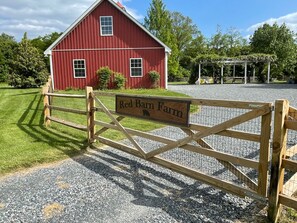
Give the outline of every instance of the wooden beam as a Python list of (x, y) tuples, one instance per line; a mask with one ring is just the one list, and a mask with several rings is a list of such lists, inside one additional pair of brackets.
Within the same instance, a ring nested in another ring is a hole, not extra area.
[[(235, 101), (218, 100), (198, 99), (189, 99), (191, 100), (191, 104), (198, 105), (210, 106), (217, 107), (233, 108), (240, 109), (251, 109), (253, 110), (258, 109), (264, 106), (266, 106), (270, 107), (271, 110), (272, 106), (272, 103), (254, 102)], [(186, 99), (185, 97), (184, 101)]]
[(271, 110), (268, 106), (264, 106), (256, 110), (253, 110), (244, 114), (238, 116), (229, 120), (209, 128), (204, 131), (195, 134), (191, 136), (186, 137), (182, 139), (176, 140), (175, 143), (172, 143), (157, 149), (149, 152), (147, 155), (148, 158), (165, 152), (174, 148), (177, 148), (182, 146), (188, 143), (193, 140), (198, 140), (202, 138), (222, 131), (228, 129), (232, 127), (248, 121), (256, 118), (265, 114), (269, 113)]
[[(224, 161), (220, 159), (217, 159), (217, 161), (221, 163), (224, 167), (236, 176), (240, 180), (244, 183), (251, 189), (255, 191), (257, 190), (257, 184), (251, 179), (247, 176), (235, 166), (230, 162)], [(202, 139), (201, 139), (196, 142), (199, 144), (199, 145), (207, 149), (216, 151), (213, 147), (204, 140)], [(186, 134), (191, 135), (195, 133), (190, 130), (184, 128), (182, 129)]]
[(285, 123), (285, 127), (289, 129), (297, 131), (297, 120), (286, 120)]
[(73, 123), (65, 120), (50, 116), (47, 117), (47, 118), (52, 121), (62, 124), (69, 127), (77, 129), (83, 131), (87, 131), (87, 127), (82, 125)]
[(65, 94), (51, 93), (46, 93), (45, 95), (57, 97), (72, 98), (78, 98), (85, 99), (85, 95), (79, 95)]
[(219, 160), (229, 162), (237, 165), (244, 166), (249, 168), (258, 169), (259, 163), (260, 162), (250, 159), (248, 159), (239, 157), (215, 150), (211, 150), (207, 148), (200, 147), (187, 144), (181, 147), (189, 151), (212, 157)]
[[(255, 110), (253, 109), (258, 109), (263, 106), (268, 106), (272, 109), (272, 103), (256, 102), (235, 101), (225, 100), (204, 99), (195, 99), (183, 97), (170, 97), (166, 96), (166, 97), (151, 96), (147, 95), (143, 95), (142, 98), (155, 98), (166, 99), (170, 99), (178, 101), (183, 101), (188, 100), (186, 101), (191, 101), (191, 104), (197, 105), (201, 105), (219, 107), (231, 108), (242, 109), (250, 109)], [(121, 93), (117, 94), (109, 92), (102, 92), (94, 91), (95, 96), (104, 96), (113, 97), (116, 95), (128, 96), (132, 96), (135, 97), (135, 95), (131, 94), (123, 94)]]
[(261, 119), (261, 132), (260, 151), (258, 173), (259, 173), (258, 178), (258, 193), (266, 197), (267, 196), (268, 182), (268, 172), (270, 157), (270, 146), (271, 124), (272, 114), (270, 111), (270, 113), (263, 115)]
[[(258, 168), (258, 162), (254, 160), (238, 157), (222, 152), (214, 150), (214, 149), (210, 150), (209, 148), (205, 148), (200, 146), (196, 146), (187, 144), (187, 145), (182, 146), (181, 148), (196, 153), (198, 153), (203, 155), (212, 157), (222, 161), (226, 161), (243, 166), (256, 169)], [(130, 134), (145, 138), (166, 144), (174, 143), (175, 141), (171, 139), (154, 135), (147, 133), (135, 130), (129, 128), (125, 128), (126, 131)], [(104, 122), (95, 120), (95, 124), (108, 128), (120, 131), (120, 130), (116, 125), (105, 123)]]
[[(224, 130), (215, 134), (219, 135), (234, 138), (240, 139), (257, 142), (260, 142), (261, 138), (261, 135), (257, 134), (244, 132), (235, 130)], [(194, 124), (191, 124), (189, 127), (189, 129), (197, 131), (203, 131), (211, 127), (207, 126)]]
[(284, 168), (294, 172), (297, 172), (297, 161), (293, 160), (283, 159), (282, 162), (282, 168)]
[(290, 197), (283, 194), (280, 194), (279, 197), (279, 202), (284, 205), (292, 208), (296, 210), (297, 210), (297, 198)]
[(119, 127), (122, 132), (137, 149), (143, 156), (144, 157), (146, 157), (146, 153), (145, 152), (141, 147), (129, 134), (125, 129), (116, 119), (109, 111), (101, 101), (95, 96), (93, 92), (91, 94), (92, 96), (95, 100), (101, 107), (104, 111), (115, 124)]
[(86, 115), (87, 113), (86, 111), (77, 109), (67, 108), (61, 107), (50, 105), (46, 105), (47, 108), (54, 110), (67, 112), (77, 114)]
[(284, 156), (286, 152), (287, 134), (287, 130), (285, 127), (285, 118), (287, 117), (289, 109), (289, 104), (287, 100), (278, 100), (275, 102), (274, 123), (273, 145), (273, 149), (271, 165), (271, 170), (270, 185), (269, 194), (268, 219), (272, 222), (277, 222), (281, 207), (279, 200), (279, 194), (282, 192), (284, 179), (284, 169), (282, 166), (282, 161)]
[[(266, 199), (258, 195), (253, 191), (249, 189), (239, 186), (223, 180), (218, 179), (215, 177), (209, 176), (198, 171), (172, 162), (159, 157), (154, 157), (149, 159), (150, 162), (157, 164), (161, 166), (172, 170), (176, 172), (208, 184), (236, 195), (242, 197), (247, 196), (262, 201)], [(101, 142), (112, 147), (136, 156), (140, 158), (144, 158), (140, 152), (133, 148), (105, 138), (96, 136), (97, 140)]]
[(86, 106), (86, 111), (87, 117), (86, 121), (87, 125), (87, 137), (88, 141), (90, 144), (95, 142), (95, 138), (94, 138), (96, 130), (96, 127), (94, 123), (95, 117), (95, 113), (93, 109), (95, 106), (95, 101), (92, 94), (93, 90), (93, 88), (88, 86), (85, 88), (86, 96), (85, 94)]
[[(102, 128), (95, 133), (95, 135), (99, 135), (108, 130), (110, 127), (104, 127)], [(115, 119), (119, 122), (125, 118), (124, 116), (120, 116)], [(94, 123), (97, 125), (105, 126), (102, 124), (100, 124), (105, 122), (101, 122), (94, 120)], [(113, 122), (108, 123), (113, 126), (114, 126), (115, 123)]]

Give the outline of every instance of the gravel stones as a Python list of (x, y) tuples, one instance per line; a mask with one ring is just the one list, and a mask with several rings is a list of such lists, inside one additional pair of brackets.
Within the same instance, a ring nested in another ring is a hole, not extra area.
[[(126, 222), (218, 222), (256, 222), (254, 217), (266, 204), (260, 204), (248, 198), (243, 199), (224, 192), (153, 164), (111, 148), (100, 150), (88, 150), (84, 155), (70, 159), (45, 167), (35, 168), (27, 172), (18, 173), (0, 178), (0, 222), (105, 222), (109, 223)], [(296, 85), (204, 85), (194, 86), (169, 86), (170, 90), (181, 92), (197, 98), (262, 101), (271, 102), (279, 98), (287, 98), (293, 106), (297, 105)]]

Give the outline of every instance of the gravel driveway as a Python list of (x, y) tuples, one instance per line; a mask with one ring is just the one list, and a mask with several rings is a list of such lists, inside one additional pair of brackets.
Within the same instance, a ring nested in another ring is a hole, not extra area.
[[(265, 215), (265, 211), (260, 212), (264, 206), (248, 198), (244, 199), (231, 195), (163, 168), (105, 146), (103, 150), (88, 149), (86, 153), (80, 156), (50, 165), (39, 167), (4, 177), (0, 178), (0, 222), (117, 222), (206, 222), (252, 222), (259, 221)], [(197, 98), (241, 100), (246, 100), (272, 102), (276, 99), (285, 98), (289, 100), (293, 106), (297, 107), (297, 85), (219, 85), (183, 86), (169, 86), (170, 90), (181, 92)]]

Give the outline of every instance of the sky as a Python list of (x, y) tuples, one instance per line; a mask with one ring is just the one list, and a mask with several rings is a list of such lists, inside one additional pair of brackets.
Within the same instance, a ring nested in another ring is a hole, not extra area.
[[(297, 33), (297, 0), (162, 0), (167, 10), (180, 12), (185, 16), (189, 16), (204, 36), (208, 38), (215, 34), (219, 26), (224, 33), (231, 28), (236, 29), (240, 32), (242, 36), (248, 38), (257, 28), (265, 23), (273, 24), (275, 22), (279, 24), (285, 23), (292, 30)], [(63, 32), (86, 10), (90, 7), (95, 0), (0, 0), (0, 33), (5, 33), (14, 36), (18, 42), (21, 38), (26, 31), (30, 39), (55, 32)], [(142, 23), (150, 6), (151, 0), (119, 0), (130, 14), (140, 22)]]

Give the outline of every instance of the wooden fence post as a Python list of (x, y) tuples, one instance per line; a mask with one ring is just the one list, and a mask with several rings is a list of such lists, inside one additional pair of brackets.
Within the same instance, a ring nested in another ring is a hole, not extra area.
[(43, 103), (44, 105), (44, 123), (46, 127), (50, 125), (50, 121), (47, 117), (51, 115), (51, 111), (49, 107), (47, 106), (51, 104), (50, 96), (46, 95), (48, 93), (51, 91), (51, 81), (50, 77), (48, 81), (45, 85), (42, 90), (42, 93), (44, 97)]
[(93, 92), (93, 88), (91, 87), (86, 87), (86, 103), (87, 121), (87, 134), (88, 142), (91, 143), (95, 142), (95, 136), (94, 138), (95, 132), (95, 122), (94, 124), (95, 118), (95, 113), (94, 109), (95, 105), (95, 100), (92, 96), (91, 93)]
[(284, 169), (282, 166), (282, 160), (286, 152), (287, 134), (287, 130), (285, 127), (285, 119), (288, 115), (289, 107), (289, 102), (286, 100), (277, 100), (275, 103), (274, 127), (273, 140), (273, 147), (271, 167), (271, 173), (270, 184), (269, 197), (268, 218), (270, 222), (276, 222), (278, 218), (281, 209), (281, 205), (279, 202), (279, 193), (281, 193), (283, 188), (284, 176)]

